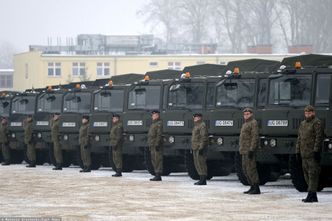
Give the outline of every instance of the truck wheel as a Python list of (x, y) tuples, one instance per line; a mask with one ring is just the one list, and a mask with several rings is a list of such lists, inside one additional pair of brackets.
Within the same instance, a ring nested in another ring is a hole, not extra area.
[(304, 178), (301, 161), (297, 161), (295, 157), (296, 156), (291, 156), (290, 159), (290, 171), (292, 182), (295, 188), (300, 192), (306, 192), (308, 187)]
[(101, 164), (101, 156), (99, 154), (91, 153), (91, 170), (98, 170), (100, 168)]
[(21, 164), (25, 158), (25, 154), (24, 151), (20, 150), (15, 150), (11, 149), (10, 152), (11, 150), (11, 164)]
[(62, 150), (63, 161), (63, 165), (61, 166), (65, 167), (69, 167), (72, 163), (72, 156), (68, 151), (64, 150)]
[(123, 155), (122, 159), (123, 161), (123, 172), (132, 172), (134, 169), (135, 161), (134, 157), (132, 157), (127, 155)]

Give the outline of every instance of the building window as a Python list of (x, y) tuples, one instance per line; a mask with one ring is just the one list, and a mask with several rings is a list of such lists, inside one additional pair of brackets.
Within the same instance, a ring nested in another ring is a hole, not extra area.
[(97, 63), (97, 76), (109, 76), (110, 74), (110, 64), (108, 63), (103, 63), (99, 62), (101, 63)]
[(48, 76), (57, 77), (57, 76), (61, 76), (61, 63), (51, 62), (49, 62), (48, 65)]
[(168, 69), (181, 70), (182, 70), (181, 67), (181, 62), (168, 62)]
[(150, 62), (149, 65), (151, 67), (158, 67), (158, 62)]
[(74, 62), (72, 66), (72, 75), (75, 76), (84, 76), (86, 74), (85, 67), (85, 63), (79, 62)]
[(25, 67), (25, 79), (28, 79), (28, 64), (26, 62)]
[(13, 88), (13, 76), (10, 74), (6, 74), (4, 75), (0, 75), (0, 88)]

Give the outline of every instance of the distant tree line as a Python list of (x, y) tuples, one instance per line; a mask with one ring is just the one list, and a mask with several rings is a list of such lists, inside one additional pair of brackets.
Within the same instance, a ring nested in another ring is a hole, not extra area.
[(152, 27), (154, 31), (162, 33), (167, 44), (178, 42), (207, 43), (215, 42), (226, 52), (235, 53), (247, 52), (247, 46), (272, 45), (278, 51), (285, 51), (292, 46), (308, 45), (312, 47), (313, 51), (317, 53), (332, 52), (332, 0), (151, 0), (137, 13), (145, 18), (147, 23)]

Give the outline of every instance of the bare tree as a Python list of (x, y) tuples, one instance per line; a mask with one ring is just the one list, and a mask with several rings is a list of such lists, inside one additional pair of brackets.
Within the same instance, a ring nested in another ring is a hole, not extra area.
[(13, 68), (13, 64), (14, 54), (16, 53), (16, 49), (15, 48), (11, 43), (7, 42), (4, 42), (0, 44), (0, 68)]

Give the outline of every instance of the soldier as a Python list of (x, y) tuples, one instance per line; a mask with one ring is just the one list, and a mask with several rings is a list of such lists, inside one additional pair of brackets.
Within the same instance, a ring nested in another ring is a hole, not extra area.
[(29, 163), (26, 167), (36, 167), (36, 151), (33, 136), (33, 127), (32, 129), (33, 124), (33, 120), (32, 115), (28, 115), (26, 119), (24, 121), (24, 141), (27, 146), (27, 156)]
[(79, 135), (79, 140), (81, 155), (81, 159), (83, 163), (83, 169), (79, 171), (81, 172), (91, 172), (91, 148), (89, 144), (89, 138), (88, 134), (89, 126), (89, 116), (83, 116), (82, 119), (82, 124), (80, 128)]
[(240, 135), (240, 139), (239, 141), (240, 147), (239, 151), (242, 156), (242, 168), (245, 175), (250, 186), (251, 186), (249, 190), (244, 192), (246, 194), (260, 194), (259, 182), (259, 178), (256, 166), (256, 162), (255, 151), (258, 145), (259, 135), (258, 125), (256, 121), (253, 116), (253, 110), (250, 108), (245, 108), (243, 111), (244, 122), (241, 129)]
[(152, 181), (160, 181), (162, 180), (161, 176), (163, 168), (163, 157), (162, 136), (162, 122), (160, 118), (160, 113), (158, 110), (154, 110), (153, 112), (152, 110), (152, 123), (149, 129), (148, 134), (148, 143), (149, 149), (151, 153), (151, 159), (155, 174), (155, 176), (149, 180)]
[(112, 151), (113, 161), (115, 166), (116, 174), (111, 175), (114, 177), (121, 177), (122, 175), (122, 151), (123, 135), (122, 137), (123, 131), (123, 127), (121, 122), (120, 121), (120, 117), (118, 114), (114, 114), (112, 120), (112, 127), (110, 133), (110, 143)]
[(10, 151), (8, 137), (8, 123), (6, 118), (4, 117), (3, 116), (1, 121), (0, 128), (0, 141), (2, 148), (2, 154), (4, 162), (3, 161), (2, 165), (10, 165)]
[(55, 113), (52, 118), (50, 123), (51, 127), (51, 136), (53, 144), (54, 158), (55, 156), (56, 166), (52, 169), (55, 170), (62, 170), (62, 161), (63, 163), (62, 154), (62, 150), (60, 145), (59, 136), (59, 123), (60, 113)]
[(201, 179), (197, 182), (193, 184), (197, 185), (206, 185), (207, 173), (207, 166), (206, 161), (207, 157), (208, 139), (208, 132), (205, 124), (202, 120), (202, 114), (200, 113), (195, 113), (193, 116), (194, 126), (192, 132), (192, 146), (194, 162), (195, 167)]
[(319, 183), (320, 165), (321, 154), (320, 152), (322, 144), (323, 131), (322, 129), (321, 122), (315, 115), (315, 111), (313, 106), (309, 105), (310, 106), (306, 106), (304, 110), (305, 120), (301, 122), (298, 132), (298, 136), (296, 148), (296, 155), (298, 159), (302, 158), (302, 166), (305, 180), (308, 185), (308, 194), (306, 198), (301, 200), (304, 202), (318, 202), (317, 195), (318, 181)]

